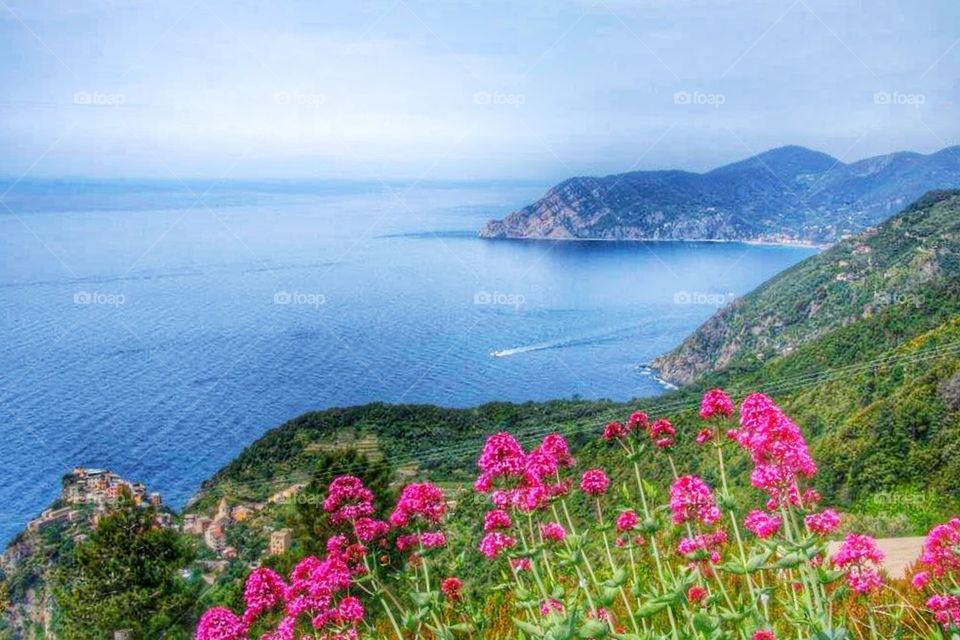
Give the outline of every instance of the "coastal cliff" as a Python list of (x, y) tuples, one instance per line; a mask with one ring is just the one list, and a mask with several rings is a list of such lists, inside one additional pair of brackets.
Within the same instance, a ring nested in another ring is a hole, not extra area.
[(960, 187), (960, 150), (954, 146), (930, 155), (900, 152), (847, 164), (826, 154), (795, 146), (779, 148), (702, 174), (682, 171), (643, 171), (600, 177), (573, 177), (551, 188), (541, 199), (499, 220), (489, 221), (479, 234), (483, 238), (617, 240), (714, 240), (783, 243), (827, 244), (885, 219), (931, 189)]

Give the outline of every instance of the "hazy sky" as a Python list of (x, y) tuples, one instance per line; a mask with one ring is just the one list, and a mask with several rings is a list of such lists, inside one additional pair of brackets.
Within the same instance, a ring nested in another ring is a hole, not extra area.
[(955, 0), (571, 0), (567, 2), (451, 0), (238, 1), (220, 0), (0, 0), (0, 174), (42, 176), (380, 178), (467, 179), (508, 178), (551, 180), (574, 174), (605, 174), (641, 168), (705, 169), (783, 144), (802, 144), (850, 160), (901, 149), (928, 152), (960, 142), (960, 3)]

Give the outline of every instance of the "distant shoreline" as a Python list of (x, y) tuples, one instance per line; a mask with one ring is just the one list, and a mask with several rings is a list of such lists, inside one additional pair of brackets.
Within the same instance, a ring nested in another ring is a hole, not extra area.
[(555, 238), (538, 236), (521, 237), (517, 236), (486, 236), (478, 234), (479, 238), (485, 240), (500, 240), (526, 242), (614, 242), (637, 243), (647, 242), (654, 243), (704, 243), (727, 244), (742, 244), (758, 246), (767, 246), (801, 248), (807, 248), (821, 250), (831, 247), (835, 243), (818, 243), (802, 241), (790, 241), (718, 239), (649, 238), (596, 238), (562, 237)]

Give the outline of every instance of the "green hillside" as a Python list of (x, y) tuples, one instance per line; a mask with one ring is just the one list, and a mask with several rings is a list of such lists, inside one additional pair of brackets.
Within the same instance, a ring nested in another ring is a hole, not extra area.
[[(840, 328), (900, 306), (939, 310), (942, 302), (936, 299), (938, 289), (960, 276), (960, 191), (939, 191), (928, 194), (886, 223), (843, 241), (825, 252), (799, 263), (717, 313), (673, 351), (657, 359), (653, 364), (668, 379), (681, 383), (688, 383), (707, 372), (728, 369), (749, 370), (774, 357), (787, 354), (801, 346)], [(883, 347), (896, 345), (890, 340), (884, 340)]]

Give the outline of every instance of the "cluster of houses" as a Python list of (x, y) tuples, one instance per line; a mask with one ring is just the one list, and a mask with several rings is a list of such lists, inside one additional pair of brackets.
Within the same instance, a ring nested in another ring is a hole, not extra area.
[[(151, 505), (157, 507), (162, 506), (162, 499), (159, 493), (148, 492), (144, 484), (136, 482), (130, 482), (109, 470), (80, 467), (75, 467), (72, 472), (64, 477), (64, 484), (59, 503), (67, 505), (45, 510), (36, 518), (30, 521), (27, 526), (29, 531), (36, 532), (49, 525), (78, 522), (85, 517), (90, 518), (90, 524), (95, 526), (110, 507), (116, 504), (122, 495), (126, 494), (139, 506)], [(158, 526), (169, 527), (173, 525), (171, 513), (157, 509), (156, 520)]]
[[(237, 558), (237, 549), (228, 544), (226, 534), (228, 528), (237, 523), (243, 523), (270, 504), (280, 504), (294, 500), (306, 485), (302, 484), (294, 484), (274, 494), (265, 502), (260, 502), (230, 506), (225, 497), (221, 499), (213, 517), (191, 513), (184, 516), (183, 523), (183, 531), (188, 534), (201, 537), (208, 548), (214, 551), (223, 559), (229, 560)], [(289, 550), (292, 540), (291, 532), (287, 528), (271, 532), (267, 552), (271, 555), (279, 555)]]

